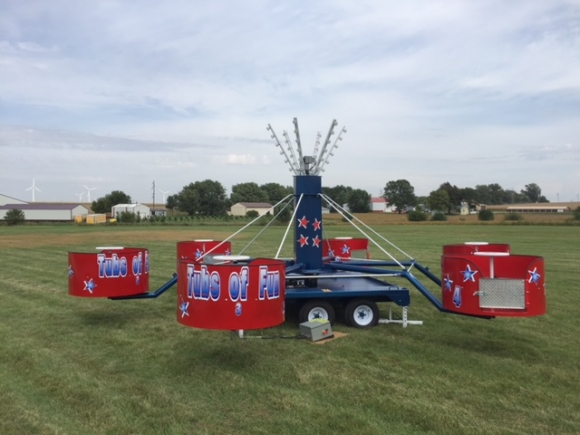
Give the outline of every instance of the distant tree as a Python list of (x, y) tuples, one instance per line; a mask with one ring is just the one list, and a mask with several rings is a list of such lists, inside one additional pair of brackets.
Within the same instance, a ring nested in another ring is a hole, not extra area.
[(7, 211), (5, 215), (4, 219), (9, 226), (23, 224), (25, 221), (25, 214), (22, 210), (18, 209), (12, 209), (8, 211)]
[(481, 210), (478, 214), (478, 220), (483, 221), (490, 221), (494, 220), (494, 216), (495, 218), (493, 211), (487, 209), (485, 210)]
[(573, 216), (575, 220), (579, 220), (580, 222), (580, 206), (578, 206), (573, 212)]
[(91, 208), (94, 213), (110, 213), (113, 206), (120, 204), (129, 204), (132, 202), (130, 196), (121, 191), (116, 190), (92, 202)]
[[(353, 189), (348, 186), (339, 185), (332, 187), (322, 187), (322, 193), (326, 195), (331, 199), (337, 203), (338, 205), (343, 206), (348, 203), (348, 199)], [(330, 208), (331, 213), (335, 213), (338, 211), (331, 207)]]
[(259, 216), (259, 212), (256, 210), (250, 210), (246, 212), (246, 217), (253, 219), (258, 217)]
[(407, 217), (408, 221), (417, 222), (422, 221), (426, 221), (427, 219), (427, 214), (423, 211), (417, 208), (409, 213), (408, 213)]
[(293, 193), (293, 188), (289, 186), (284, 186), (278, 183), (268, 183), (260, 185), (260, 189), (265, 192), (267, 197), (267, 201), (274, 205), (280, 201), (287, 196)]
[(491, 204), (491, 194), (488, 185), (477, 185), (476, 184), (475, 189), (477, 193), (479, 202), (482, 204)]
[(450, 200), (449, 195), (447, 191), (443, 189), (439, 189), (439, 190), (431, 192), (427, 200), (427, 205), (431, 210), (435, 210), (444, 212), (448, 212), (452, 206), (452, 204)]
[(530, 200), (530, 202), (538, 203), (549, 202), (545, 196), (541, 195), (541, 188), (535, 183), (531, 183), (526, 185), (520, 193), (527, 196)]
[(174, 210), (177, 208), (178, 204), (178, 196), (179, 195), (175, 194), (167, 197), (166, 202), (166, 208), (170, 210)]
[(447, 220), (447, 216), (443, 213), (438, 211), (439, 212), (434, 213), (431, 218), (432, 221), (445, 221)]
[(446, 210), (449, 214), (455, 207), (460, 206), (462, 198), (461, 195), (461, 190), (457, 186), (453, 185), (447, 182), (440, 185), (439, 190), (443, 190), (447, 192), (449, 197), (449, 203)]
[(350, 194), (347, 202), (350, 213), (367, 213), (371, 211), (370, 203), (371, 195), (367, 191), (360, 189), (354, 189)]
[(461, 201), (467, 202), (468, 206), (472, 209), (476, 204), (480, 202), (479, 195), (476, 189), (468, 187), (460, 189), (460, 193)]
[(199, 181), (185, 186), (177, 195), (177, 210), (187, 212), (190, 216), (194, 215), (209, 216), (221, 216), (225, 214), (229, 204), (223, 185), (217, 181), (209, 180)]
[(240, 202), (268, 202), (268, 194), (261, 189), (259, 185), (253, 182), (248, 182), (246, 183), (242, 183), (232, 186), (232, 192), (230, 196), (230, 200), (233, 205)]
[(498, 184), (497, 183), (493, 183), (488, 185), (490, 194), (491, 200), (490, 204), (494, 205), (498, 205), (503, 204), (504, 192), (503, 188)]
[[(273, 205), (276, 204), (289, 195), (293, 193), (293, 188), (289, 186), (283, 186), (277, 183), (265, 183), (267, 184), (260, 185), (260, 189), (266, 193), (268, 198), (268, 202)], [(287, 207), (284, 207), (285, 204), (282, 204), (275, 208), (273, 215), (278, 215), (278, 221), (283, 222), (288, 222), (291, 217), (293, 209), (292, 205), (288, 205)], [(279, 214), (277, 213), (282, 212)]]
[(384, 198), (391, 204), (395, 205), (397, 212), (401, 213), (407, 206), (414, 206), (416, 203), (416, 197), (414, 193), (414, 188), (406, 179), (401, 179), (394, 181), (389, 181), (384, 188)]

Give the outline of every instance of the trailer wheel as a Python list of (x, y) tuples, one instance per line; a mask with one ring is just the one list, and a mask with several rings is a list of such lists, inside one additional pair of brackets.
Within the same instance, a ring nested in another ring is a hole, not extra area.
[(321, 300), (315, 300), (311, 301), (307, 301), (300, 307), (299, 318), (300, 323), (314, 320), (319, 319), (328, 320), (332, 324), (335, 320), (335, 311), (333, 307), (329, 302)]
[(351, 301), (346, 305), (345, 312), (345, 316), (347, 325), (353, 327), (362, 329), (363, 328), (368, 328), (376, 326), (379, 320), (379, 310), (377, 304), (373, 301), (361, 299), (356, 299)]

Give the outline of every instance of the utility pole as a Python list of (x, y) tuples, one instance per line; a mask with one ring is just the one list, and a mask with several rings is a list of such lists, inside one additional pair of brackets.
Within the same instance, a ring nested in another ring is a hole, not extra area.
[(153, 181), (152, 186), (152, 196), (153, 202), (152, 211), (152, 215), (155, 215), (155, 181)]

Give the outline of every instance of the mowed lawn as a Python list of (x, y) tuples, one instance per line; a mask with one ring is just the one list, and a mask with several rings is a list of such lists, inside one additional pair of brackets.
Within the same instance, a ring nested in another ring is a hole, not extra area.
[[(338, 322), (333, 328), (348, 335), (320, 345), (290, 338), (298, 333), (297, 320), (292, 315), (282, 327), (246, 333), (267, 338), (236, 339), (228, 332), (189, 329), (177, 323), (175, 289), (154, 300), (126, 301), (74, 298), (67, 294), (67, 252), (72, 251), (93, 252), (96, 245), (149, 247), (151, 260), (151, 291), (168, 281), (175, 269), (175, 243), (196, 238), (223, 239), (240, 228), (233, 226), (163, 226), (105, 227), (48, 226), (0, 227), (0, 434), (479, 434), (580, 434), (580, 226), (447, 225), (396, 225), (376, 227), (377, 231), (438, 274), (442, 244), (483, 241), (511, 244), (513, 254), (541, 255), (545, 258), (548, 314), (541, 317), (485, 320), (440, 313), (414, 289), (408, 317), (425, 321), (423, 326), (380, 325), (370, 330), (354, 330)], [(266, 231), (249, 250), (251, 255), (274, 256), (285, 228)], [(326, 225), (327, 236), (355, 235), (351, 228), (341, 225)], [(234, 252), (242, 248), (261, 228), (253, 229), (234, 238)], [(386, 316), (390, 305), (383, 304), (380, 311)]]

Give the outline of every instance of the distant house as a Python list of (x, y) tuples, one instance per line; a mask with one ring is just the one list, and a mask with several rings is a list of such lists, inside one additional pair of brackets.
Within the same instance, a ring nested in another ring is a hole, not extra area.
[(29, 204), (29, 203), (19, 202), (21, 203), (13, 203), (2, 205), (0, 205), (0, 219), (4, 219), (6, 214), (9, 210), (16, 209), (20, 210), (24, 212), (26, 221), (73, 221), (75, 217), (87, 214), (89, 211), (85, 206), (77, 204), (38, 203)]
[(119, 204), (112, 207), (111, 212), (112, 217), (116, 218), (119, 213), (125, 212), (134, 213), (142, 219), (150, 217), (151, 213), (150, 208), (143, 204)]
[(371, 212), (382, 212), (382, 213), (386, 212), (386, 209), (388, 204), (385, 198), (381, 197), (372, 197), (370, 203)]
[(264, 215), (274, 207), (268, 203), (242, 202), (235, 204), (231, 206), (230, 213), (233, 216), (244, 216), (248, 213), (246, 212), (254, 210), (261, 216)]

